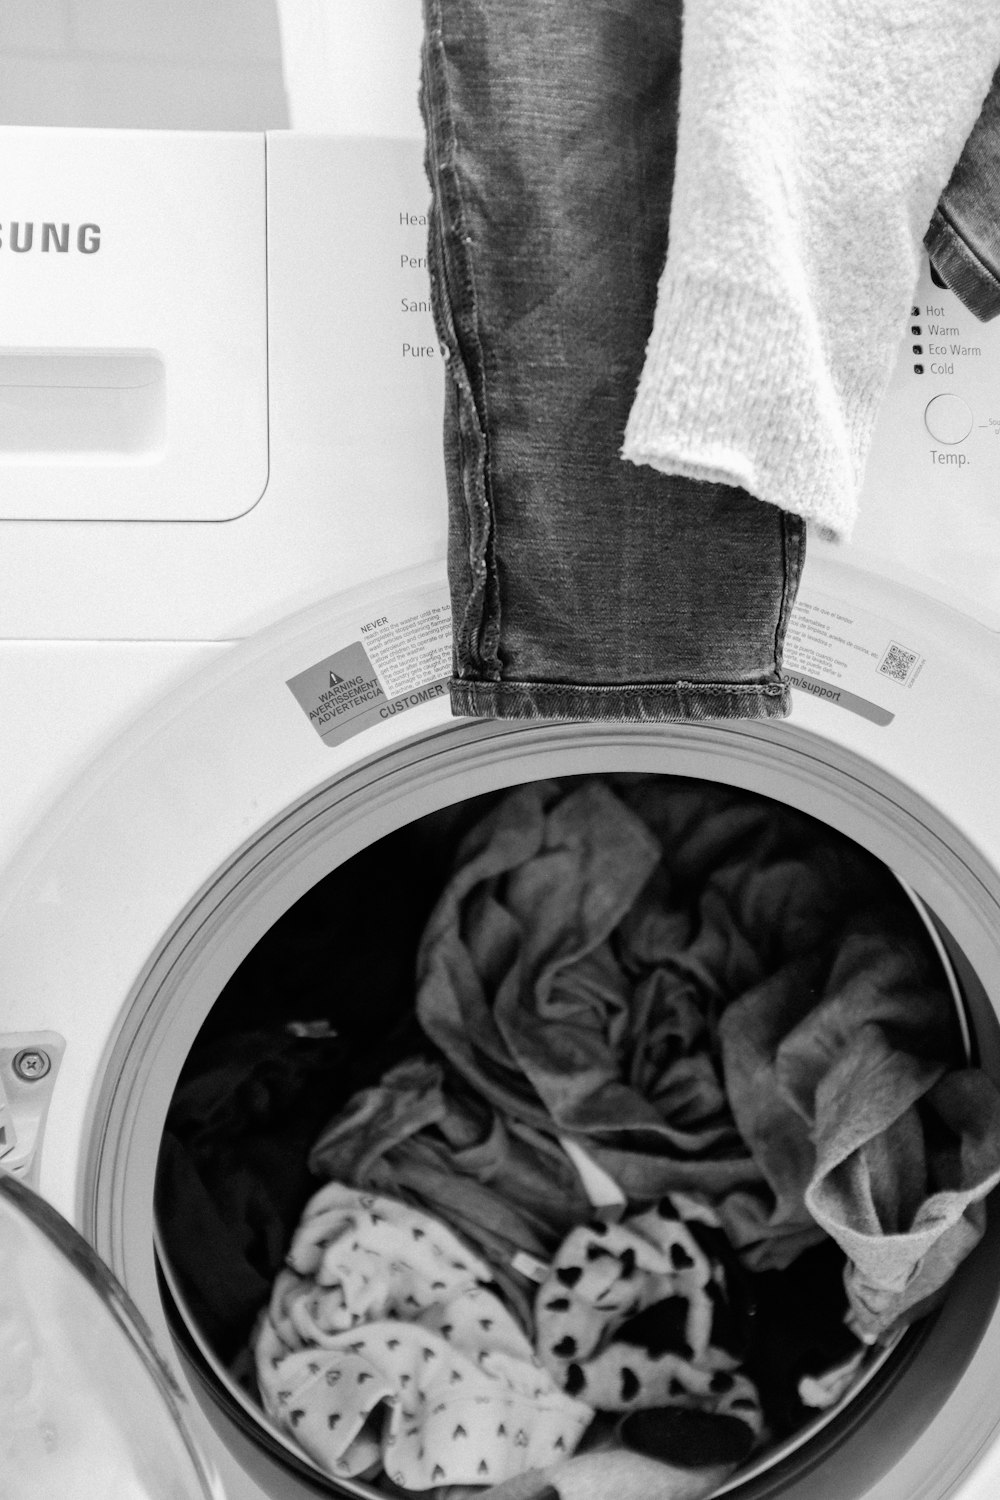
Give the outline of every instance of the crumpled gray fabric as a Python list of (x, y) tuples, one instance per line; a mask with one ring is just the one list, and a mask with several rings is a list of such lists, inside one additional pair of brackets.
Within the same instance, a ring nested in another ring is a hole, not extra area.
[[(696, 1187), (716, 1195), (760, 1175), (734, 1127), (721, 1080), (711, 1061), (711, 1011), (696, 959), (679, 981), (667, 984), (665, 967), (635, 973), (613, 937), (641, 898), (661, 859), (656, 837), (602, 781), (587, 781), (565, 793), (556, 783), (534, 783), (518, 789), (476, 828), (459, 851), (457, 867), (426, 927), (418, 961), (417, 1015), (422, 1027), (461, 1076), (506, 1116), (545, 1131), (577, 1138), (631, 1200), (652, 1201), (673, 1188)], [(668, 962), (688, 922), (680, 913), (666, 937)]]
[(895, 1103), (903, 1109), (938, 1080), (951, 1060), (957, 1063), (951, 1018), (938, 989), (914, 984), (914, 956), (903, 946), (888, 947), (878, 917), (858, 917), (848, 932), (840, 927), (808, 953), (792, 961), (734, 1001), (720, 1019), (719, 1036), (729, 1101), (742, 1135), (760, 1165), (773, 1197), (734, 1194), (728, 1206), (730, 1233), (741, 1246), (767, 1241), (767, 1261), (775, 1265), (787, 1264), (798, 1253), (800, 1233), (815, 1234), (815, 1219), (805, 1205), (805, 1191), (816, 1165), (816, 1099), (821, 1083), (827, 1082), (823, 1097), (834, 1119), (841, 1111), (841, 1072), (849, 1058), (868, 1043), (866, 1028), (883, 1036), (891, 1031), (894, 1040), (892, 1077), (881, 1077)]
[(531, 1327), (535, 1283), (516, 1267), (519, 1252), (546, 1262), (566, 1233), (591, 1213), (579, 1175), (552, 1136), (503, 1116), (436, 1060), (415, 1057), (396, 1065), (376, 1086), (360, 1091), (326, 1128), (310, 1151), (309, 1166), (314, 1174), (396, 1197), (443, 1219), (491, 1262), (496, 1278), (527, 1329)]
[[(308, 1162), (313, 1173), (393, 1196), (442, 1217), (490, 1260), (508, 1297), (530, 1327), (535, 1285), (516, 1265), (519, 1252), (546, 1262), (572, 1228), (590, 1218), (593, 1209), (579, 1175), (556, 1138), (561, 1132), (576, 1138), (636, 1202), (654, 1202), (669, 1190), (688, 1188), (723, 1196), (735, 1186), (763, 1183), (761, 1172), (734, 1127), (697, 993), (706, 984), (694, 959), (692, 978), (668, 988), (658, 972), (636, 985), (608, 940), (617, 926), (634, 911), (636, 952), (665, 943), (667, 934), (645, 932), (641, 896), (661, 856), (656, 838), (605, 785), (594, 780), (566, 794), (557, 783), (537, 783), (510, 794), (462, 843), (454, 876), (425, 930), (419, 963), (427, 968), (419, 992), (433, 1011), (439, 991), (452, 1003), (439, 1028), (417, 1004), (425, 1028), (449, 1059), (407, 1059), (350, 1100), (316, 1140)], [(494, 989), (516, 1009), (533, 989), (536, 973), (542, 975), (549, 1007), (544, 1034), (525, 1004), (510, 1028), (520, 1052), (511, 1051), (491, 1005)], [(534, 1063), (537, 1094), (520, 1066), (519, 1055)], [(441, 1042), (450, 1024), (455, 1038)]]
[[(845, 1279), (853, 1329), (865, 1340), (874, 1340), (937, 1293), (982, 1234), (986, 1222), (982, 1198), (1000, 1179), (1000, 1095), (980, 1070), (953, 1067), (950, 1020), (935, 989), (915, 987), (912, 954), (887, 944), (874, 916), (827, 948), (791, 966), (730, 1006), (719, 1025), (728, 1094), (737, 1122), (773, 1190), (774, 1206), (755, 1230), (787, 1230), (794, 1245), (795, 1228), (817, 1224), (834, 1238), (849, 1258)], [(747, 1210), (739, 1228), (749, 1238), (761, 1199), (733, 1199), (729, 1203), (731, 1225), (738, 1202)]]
[[(922, 1084), (916, 1068), (897, 1079), (898, 1053), (886, 1067), (885, 1037), (859, 1036), (857, 1048), (819, 1089), (816, 1131), (817, 1163), (806, 1193), (806, 1207), (846, 1252), (849, 1262), (846, 1284), (856, 1331), (869, 1341), (934, 1301), (958, 1264), (981, 1239), (986, 1223), (985, 1196), (1000, 1180), (1000, 1108), (994, 1086), (976, 1069), (945, 1073), (924, 1095), (912, 1086), (913, 1101), (906, 1107), (905, 1084)], [(875, 1062), (888, 1076), (872, 1087)]]
[[(572, 1214), (581, 1222), (590, 1210), (558, 1137), (580, 1143), (637, 1208), (685, 1186), (708, 1194), (746, 1264), (755, 1271), (783, 1266), (829, 1231), (852, 1257), (850, 1297), (867, 1336), (926, 1303), (981, 1232), (980, 1200), (999, 1168), (996, 1089), (981, 1073), (957, 1085), (964, 1061), (953, 1006), (923, 926), (892, 876), (859, 846), (792, 809), (735, 789), (676, 778), (625, 778), (527, 784), (504, 797), (461, 843), (453, 873), (425, 929), (418, 960), (417, 1019), (445, 1059), (438, 1074), (397, 1071), (330, 1125), (313, 1152), (313, 1169), (431, 1205), (485, 1251), (492, 1213), (508, 1260), (515, 1244), (549, 1252)], [(874, 1035), (886, 1054), (876, 1090), (859, 1065), (875, 1060)], [(902, 1238), (912, 1262), (900, 1285)]]

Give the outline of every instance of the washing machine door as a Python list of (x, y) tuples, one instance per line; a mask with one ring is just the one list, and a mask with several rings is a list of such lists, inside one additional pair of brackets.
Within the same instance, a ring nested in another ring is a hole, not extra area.
[(222, 1491), (199, 1456), (187, 1433), (182, 1396), (155, 1350), (142, 1318), (111, 1272), (70, 1224), (38, 1195), (9, 1174), (0, 1172), (0, 1500), (53, 1500), (70, 1495), (85, 1500), (222, 1500)]

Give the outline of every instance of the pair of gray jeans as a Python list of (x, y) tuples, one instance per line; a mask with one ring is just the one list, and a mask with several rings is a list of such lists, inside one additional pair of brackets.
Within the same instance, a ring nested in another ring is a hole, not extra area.
[(455, 714), (489, 717), (626, 720), (780, 717), (790, 706), (781, 673), (782, 642), (804, 559), (804, 522), (735, 488), (669, 476), (623, 461), (618, 454), (652, 322), (658, 279), (666, 253), (677, 122), (681, 15), (678, 0), (545, 0), (426, 0), (421, 100), (427, 135), (426, 165), (431, 188), (429, 259), (436, 324), (447, 364), (445, 433), (454, 660), (450, 703)]
[(977, 317), (985, 322), (1000, 313), (1000, 71), (998, 67), (979, 116), (934, 213), (924, 241), (935, 273)]

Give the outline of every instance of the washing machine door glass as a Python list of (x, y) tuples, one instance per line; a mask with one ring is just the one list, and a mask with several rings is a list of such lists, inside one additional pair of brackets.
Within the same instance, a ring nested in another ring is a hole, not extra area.
[(140, 1316), (110, 1271), (66, 1220), (20, 1181), (0, 1170), (0, 1497), (9, 1500), (174, 1500), (221, 1500), (221, 1491), (201, 1461), (185, 1429), (182, 1398), (154, 1348)]

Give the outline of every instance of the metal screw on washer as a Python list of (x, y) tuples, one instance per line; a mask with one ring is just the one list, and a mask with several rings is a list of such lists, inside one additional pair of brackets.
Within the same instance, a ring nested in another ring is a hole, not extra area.
[(37, 1081), (45, 1077), (49, 1072), (52, 1066), (50, 1057), (43, 1051), (36, 1049), (24, 1049), (14, 1056), (12, 1063), (13, 1070), (18, 1077), (29, 1082)]

